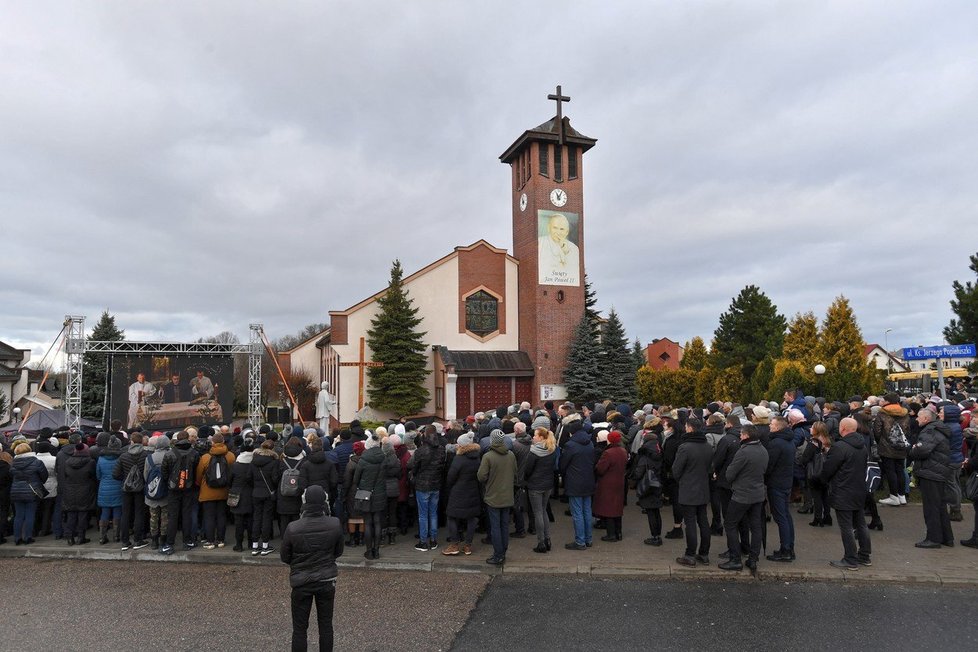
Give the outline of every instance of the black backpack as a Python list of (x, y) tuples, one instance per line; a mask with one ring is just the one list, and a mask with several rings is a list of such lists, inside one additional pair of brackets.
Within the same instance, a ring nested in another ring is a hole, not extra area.
[(143, 463), (133, 463), (125, 478), (122, 486), (122, 490), (127, 493), (139, 493), (143, 492), (145, 486), (145, 482), (143, 474)]
[(231, 480), (229, 467), (225, 455), (215, 456), (217, 455), (211, 455), (206, 474), (206, 479), (207, 485), (211, 488), (224, 488), (229, 486)]
[(192, 455), (189, 451), (185, 453), (176, 453), (176, 463), (170, 473), (169, 484), (170, 489), (180, 491), (192, 489), (195, 480), (192, 467)]

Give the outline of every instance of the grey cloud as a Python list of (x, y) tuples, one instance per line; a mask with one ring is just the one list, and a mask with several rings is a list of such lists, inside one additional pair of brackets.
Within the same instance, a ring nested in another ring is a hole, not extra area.
[(130, 337), (191, 339), (229, 329), (245, 337), (249, 321), (263, 321), (272, 336), (291, 333), (384, 287), (392, 258), (400, 258), (408, 273), (479, 237), (511, 248), (509, 172), (496, 158), (520, 133), (554, 114), (545, 96), (558, 81), (573, 98), (566, 111), (577, 128), (600, 141), (585, 159), (588, 272), (603, 308), (616, 307), (632, 337), (710, 338), (718, 316), (744, 285), (755, 283), (788, 315), (813, 308), (819, 316), (838, 293), (850, 296), (867, 341), (891, 327), (890, 345), (937, 343), (949, 318), (950, 280), (967, 277), (978, 182), (972, 154), (978, 147), (973, 27), (978, 11), (970, 2), (894, 6), (891, 2), (803, 5), (514, 3), (330, 3), (250, 5), (211, 3), (125, 6), (89, 3), (54, 12), (37, 2), (8, 9), (0, 59), (6, 94), (0, 113), (0, 221), (10, 246), (0, 299), (5, 307), (1, 338), (42, 348), (54, 337), (65, 313), (86, 313), (92, 323), (107, 306)]

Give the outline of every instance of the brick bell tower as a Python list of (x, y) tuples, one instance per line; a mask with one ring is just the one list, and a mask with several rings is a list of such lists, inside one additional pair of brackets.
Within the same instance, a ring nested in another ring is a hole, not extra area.
[(513, 253), (519, 261), (519, 348), (528, 354), (534, 365), (533, 396), (527, 398), (535, 405), (545, 400), (561, 400), (566, 398), (563, 375), (574, 330), (584, 312), (584, 237), (583, 156), (597, 141), (576, 131), (562, 112), (562, 103), (571, 101), (557, 85), (556, 93), (547, 96), (556, 103), (556, 116), (544, 123), (523, 133), (499, 158), (512, 168)]

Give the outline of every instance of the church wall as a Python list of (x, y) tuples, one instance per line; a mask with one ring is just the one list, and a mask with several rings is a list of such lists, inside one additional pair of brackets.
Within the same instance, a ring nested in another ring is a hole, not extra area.
[[(506, 332), (484, 342), (459, 331), (459, 312), (458, 308), (460, 280), (458, 257), (432, 268), (406, 283), (405, 287), (423, 319), (418, 329), (425, 332), (429, 369), (434, 371), (434, 356), (430, 346), (437, 345), (445, 346), (451, 350), (518, 350), (519, 317), (518, 310), (512, 308), (506, 311)], [(348, 335), (346, 344), (333, 343), (333, 348), (340, 357), (341, 363), (359, 361), (359, 337), (366, 337), (377, 308), (377, 302), (371, 301), (345, 318)], [(357, 410), (359, 375), (358, 367), (340, 367), (340, 384), (338, 402), (339, 420), (349, 422)], [(505, 261), (505, 302), (516, 303), (518, 263), (502, 256)], [(431, 399), (423, 411), (427, 413), (435, 413), (435, 380), (433, 372), (426, 380)], [(364, 358), (369, 361), (374, 359), (368, 345)], [(366, 386), (368, 382), (365, 376), (365, 400), (369, 402)], [(334, 315), (331, 322), (336, 325), (337, 319)]]
[(308, 374), (314, 383), (320, 383), (323, 379), (323, 373), (321, 357), (321, 350), (315, 346), (317, 339), (311, 339), (297, 348), (290, 351), (290, 366), (293, 372), (302, 369)]

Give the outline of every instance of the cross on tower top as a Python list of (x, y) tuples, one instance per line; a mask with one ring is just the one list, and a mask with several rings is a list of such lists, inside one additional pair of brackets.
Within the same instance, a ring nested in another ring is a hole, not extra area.
[(562, 94), (561, 85), (557, 85), (556, 90), (556, 94), (548, 94), (548, 100), (556, 101), (557, 107), (557, 119), (559, 126), (559, 140), (560, 144), (564, 144), (564, 137), (565, 139), (562, 111), (562, 102), (569, 102), (571, 98)]

